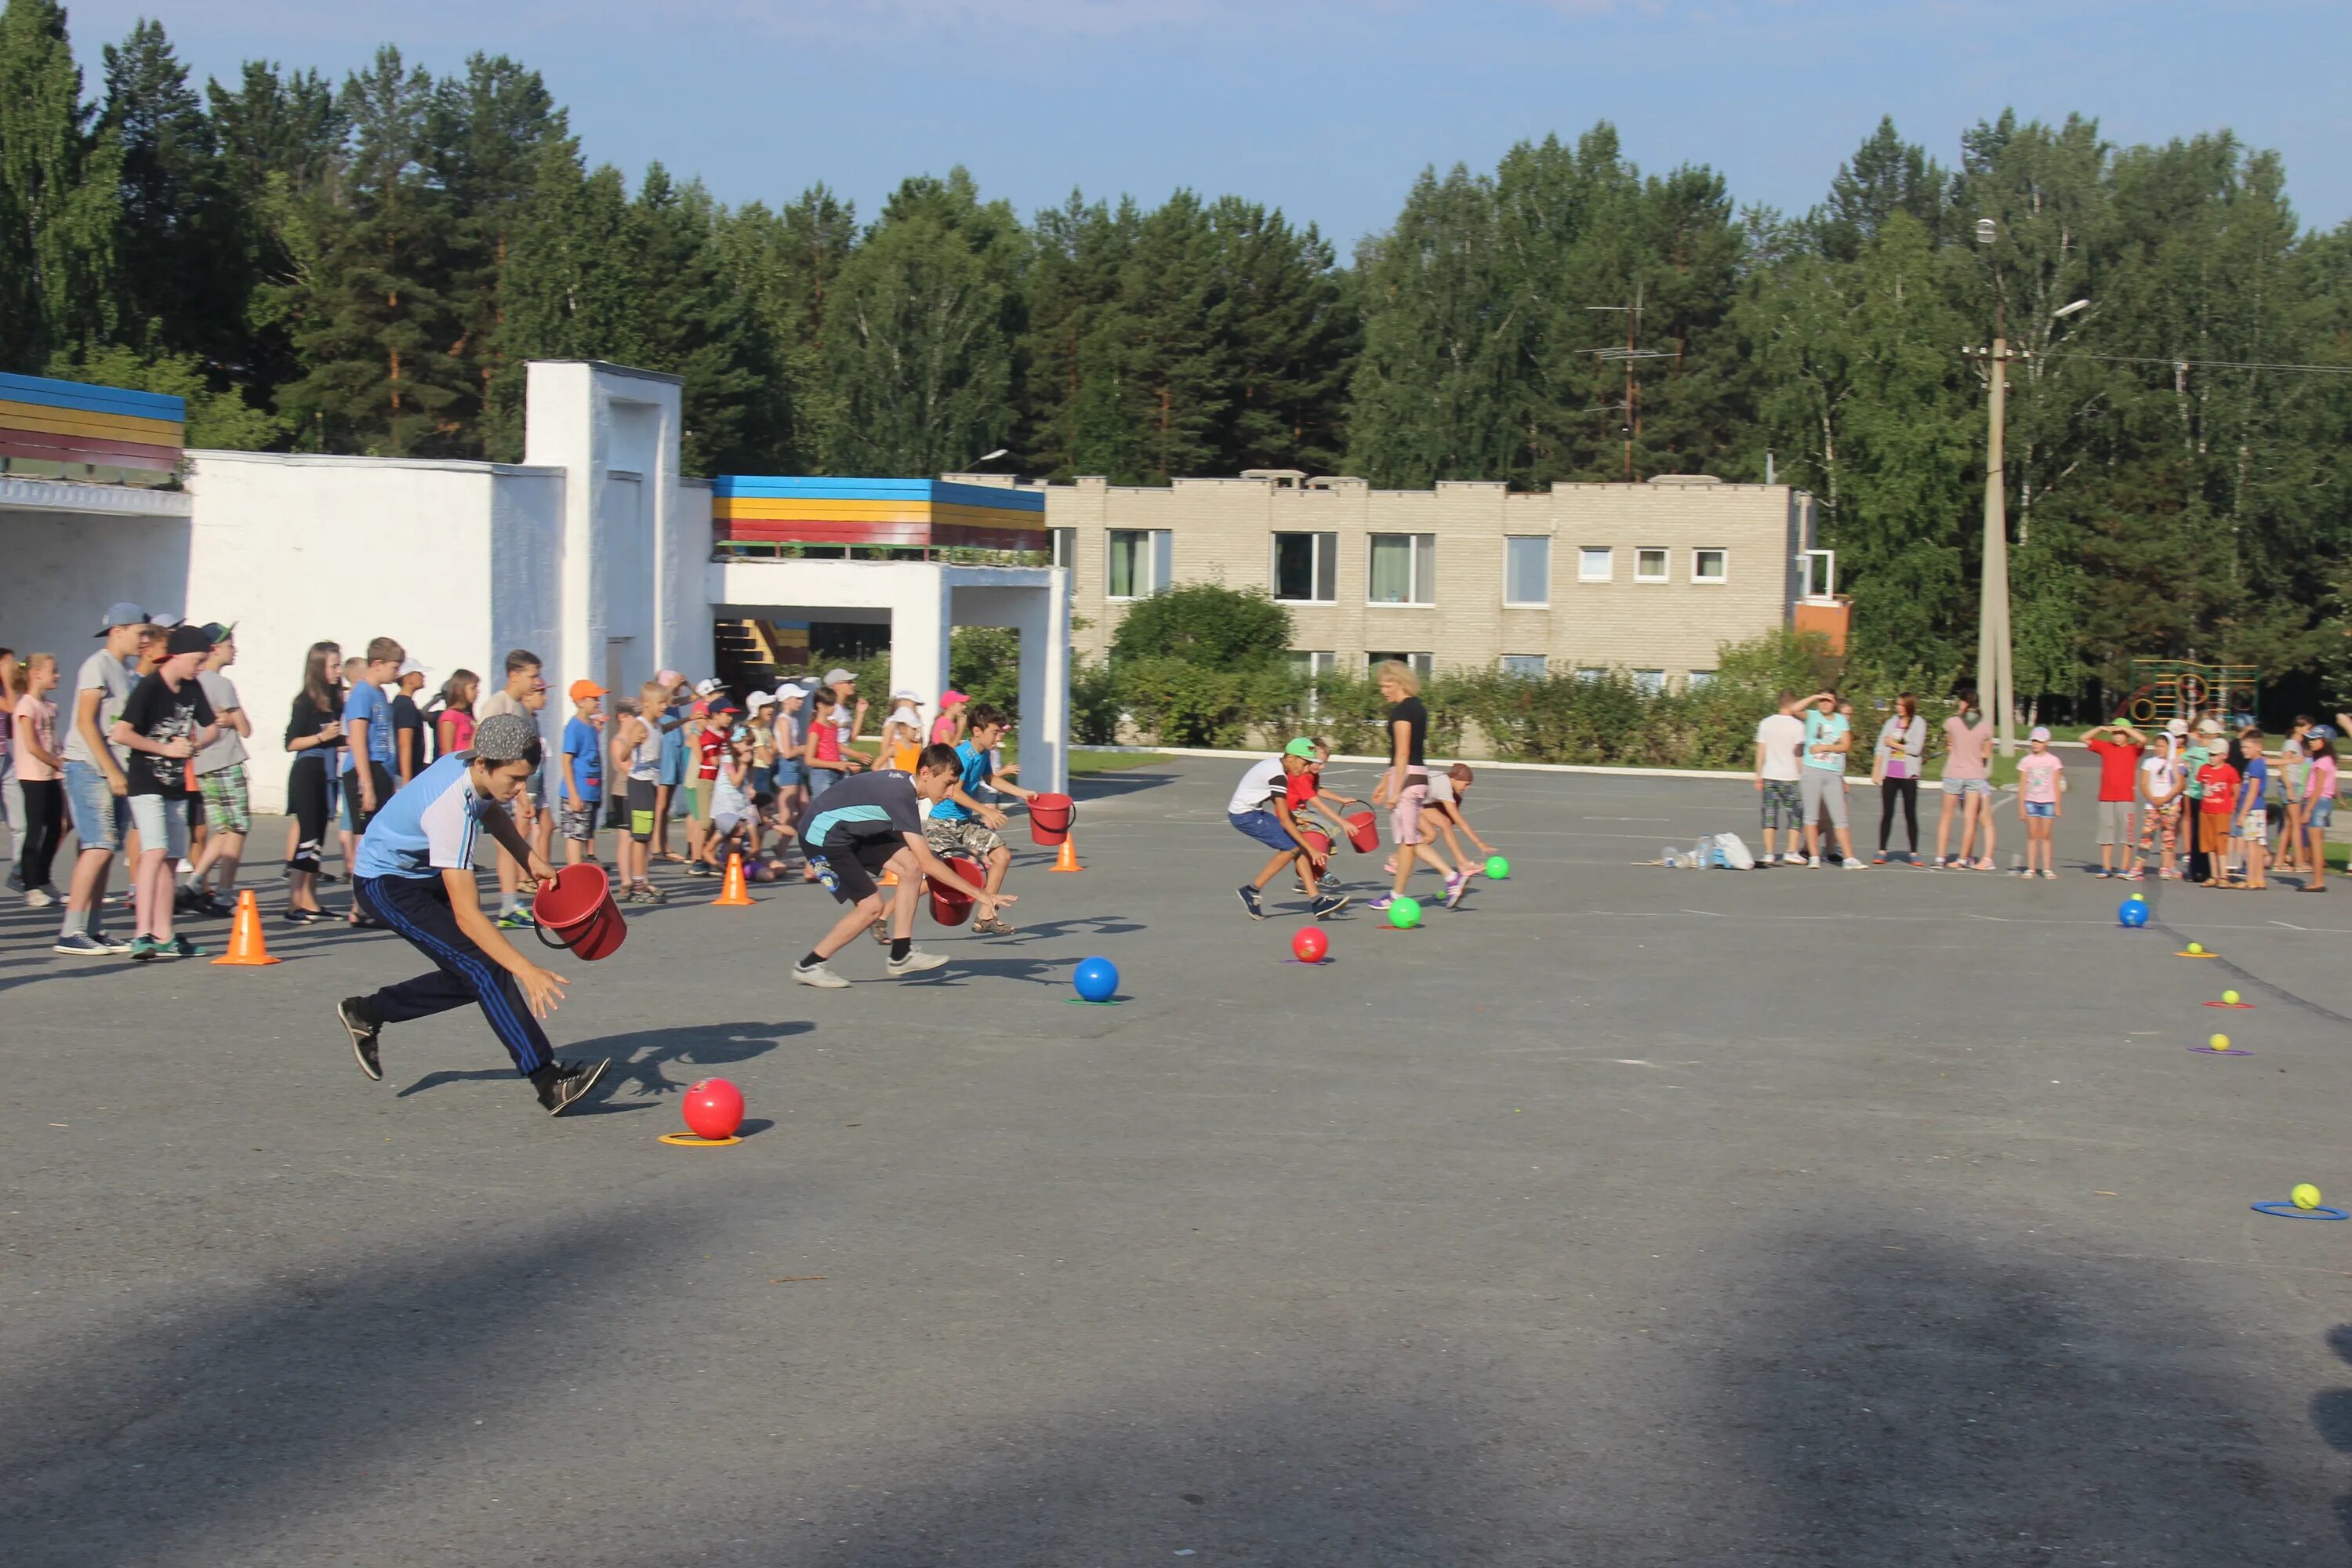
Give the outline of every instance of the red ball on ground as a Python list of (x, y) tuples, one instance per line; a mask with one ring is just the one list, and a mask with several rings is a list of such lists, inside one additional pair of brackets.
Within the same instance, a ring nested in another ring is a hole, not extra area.
[(1328, 934), (1318, 925), (1300, 928), (1293, 936), (1291, 944), (1295, 956), (1301, 962), (1312, 963), (1322, 962), (1328, 951)]
[(740, 1089), (725, 1079), (711, 1079), (697, 1082), (688, 1089), (681, 1107), (688, 1129), (697, 1136), (709, 1140), (721, 1140), (734, 1134), (743, 1120), (744, 1100)]

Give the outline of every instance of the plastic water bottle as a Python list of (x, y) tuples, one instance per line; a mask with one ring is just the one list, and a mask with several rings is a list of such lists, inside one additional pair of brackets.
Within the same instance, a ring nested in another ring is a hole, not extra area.
[(1672, 845), (1662, 846), (1661, 863), (1665, 868), (1677, 868), (1679, 862), (1678, 853)]
[(836, 891), (838, 885), (837, 879), (830, 866), (829, 859), (822, 857), (811, 857), (812, 861), (817, 868), (819, 883), (829, 892)]

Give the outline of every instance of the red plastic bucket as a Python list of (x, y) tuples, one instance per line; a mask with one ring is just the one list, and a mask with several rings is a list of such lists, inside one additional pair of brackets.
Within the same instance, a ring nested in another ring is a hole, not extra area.
[(618, 950), (625, 939), (626, 925), (611, 893), (608, 877), (600, 865), (585, 862), (566, 867), (534, 899), (532, 911), (542, 943), (566, 948), (585, 963), (599, 960)]
[[(938, 924), (952, 927), (960, 925), (969, 917), (972, 908), (972, 899), (961, 889), (943, 886), (933, 878), (929, 883), (932, 917)], [(950, 857), (944, 861), (963, 881), (974, 889), (984, 888), (986, 872), (978, 863), (964, 858)]]
[(1073, 823), (1076, 802), (1066, 795), (1046, 793), (1035, 795), (1028, 803), (1030, 832), (1034, 845), (1050, 847), (1057, 847), (1065, 841)]
[(1375, 814), (1370, 810), (1360, 810), (1348, 815), (1345, 819), (1349, 826), (1349, 839), (1353, 848), (1360, 853), (1368, 853), (1379, 847), (1380, 838)]
[(1332, 844), (1328, 836), (1318, 829), (1310, 827), (1302, 827), (1301, 836), (1310, 848), (1318, 855), (1328, 858), (1332, 848)]

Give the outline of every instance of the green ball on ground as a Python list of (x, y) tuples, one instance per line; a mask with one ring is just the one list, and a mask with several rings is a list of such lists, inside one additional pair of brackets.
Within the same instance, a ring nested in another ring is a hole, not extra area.
[(1510, 866), (1508, 860), (1503, 856), (1496, 855), (1488, 858), (1485, 867), (1486, 874), (1492, 879), (1507, 879), (1510, 875)]
[(1389, 922), (1397, 930), (1410, 930), (1419, 925), (1422, 916), (1422, 907), (1418, 900), (1409, 897), (1397, 897), (1391, 903), (1388, 911)]

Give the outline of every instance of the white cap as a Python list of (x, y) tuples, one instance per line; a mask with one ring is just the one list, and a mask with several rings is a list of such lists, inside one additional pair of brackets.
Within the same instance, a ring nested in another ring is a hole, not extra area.
[(856, 673), (845, 668), (836, 667), (827, 672), (824, 678), (824, 685), (834, 685), (845, 681), (856, 681)]
[(2166, 733), (2175, 737), (2186, 736), (2189, 732), (2189, 724), (2186, 719), (2177, 717), (2168, 721), (2165, 727)]
[(775, 705), (779, 700), (772, 694), (765, 691), (753, 691), (747, 700), (747, 710), (751, 713), (756, 713), (767, 707)]
[(696, 683), (693, 689), (698, 696), (708, 698), (725, 690), (723, 683), (714, 677), (705, 679)]
[(900, 704), (918, 707), (921, 706), (921, 700), (913, 691), (902, 690), (893, 694), (892, 701), (896, 704)]
[(423, 675), (428, 673), (427, 668), (413, 658), (404, 658), (399, 668), (395, 679), (401, 679), (412, 674)]

